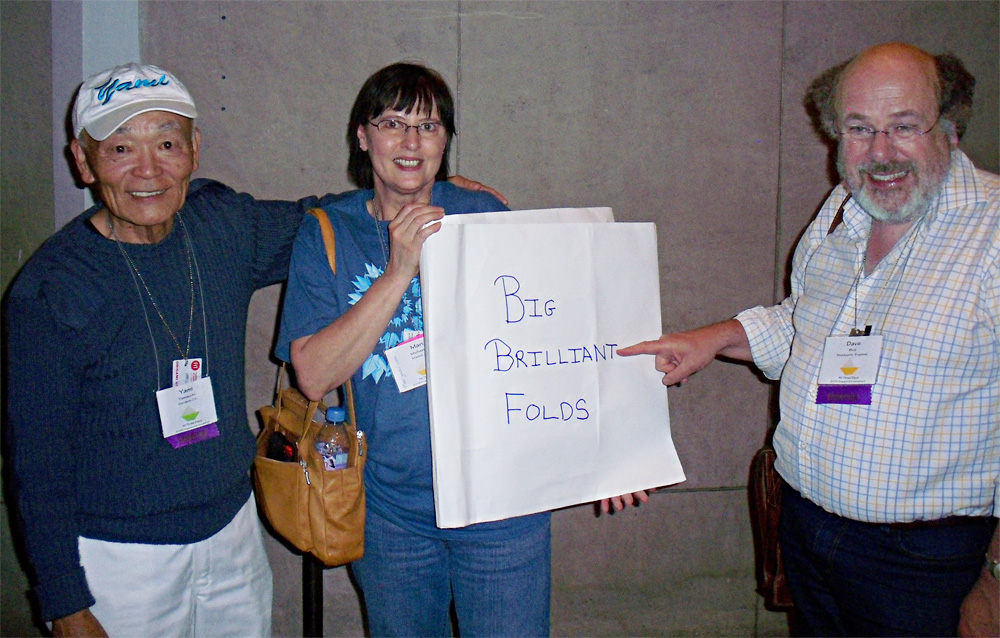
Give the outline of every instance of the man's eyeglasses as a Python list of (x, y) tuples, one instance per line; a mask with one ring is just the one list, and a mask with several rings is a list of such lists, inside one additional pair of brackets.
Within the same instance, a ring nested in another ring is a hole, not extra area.
[(414, 125), (410, 125), (401, 120), (393, 118), (387, 118), (377, 122), (369, 121), (369, 124), (376, 127), (381, 133), (395, 137), (405, 137), (411, 128), (415, 129), (420, 137), (435, 137), (444, 133), (445, 128), (442, 123), (434, 121), (425, 121)]
[(911, 124), (898, 124), (890, 127), (886, 130), (879, 130), (872, 127), (858, 124), (846, 126), (843, 131), (838, 131), (838, 135), (847, 140), (857, 142), (864, 142), (872, 140), (879, 133), (884, 133), (890, 141), (904, 141), (914, 139), (927, 133), (936, 127), (940, 119), (940, 115), (927, 130), (921, 130), (918, 126)]

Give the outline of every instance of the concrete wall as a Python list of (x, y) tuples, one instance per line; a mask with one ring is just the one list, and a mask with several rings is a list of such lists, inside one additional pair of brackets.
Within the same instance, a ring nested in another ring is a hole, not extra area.
[[(498, 187), (516, 208), (612, 205), (619, 220), (657, 223), (664, 330), (684, 330), (783, 295), (786, 261), (797, 237), (831, 186), (828, 149), (811, 130), (801, 102), (805, 86), (822, 70), (873, 43), (901, 38), (933, 51), (951, 50), (964, 59), (979, 80), (976, 112), (962, 146), (979, 166), (998, 171), (998, 2), (468, 2), (160, 2), (139, 3), (141, 59), (170, 68), (182, 78), (198, 100), (204, 142), (200, 175), (216, 178), (258, 196), (287, 198), (348, 189), (344, 135), (348, 111), (363, 80), (383, 64), (414, 58), (435, 67), (447, 78), (458, 100), (460, 134), (454, 146), (453, 170)], [(783, 615), (762, 611), (753, 590), (751, 544), (745, 490), (748, 462), (767, 429), (770, 386), (746, 367), (715, 364), (669, 395), (674, 439), (689, 478), (685, 484), (656, 493), (647, 506), (597, 518), (591, 505), (561, 510), (553, 518), (553, 632), (557, 634), (650, 635), (745, 635), (786, 633)], [(271, 396), (275, 369), (269, 358), (280, 290), (273, 286), (255, 296), (248, 335), (248, 416)], [(299, 559), (274, 540), (269, 547), (276, 582), (275, 631), (282, 636), (300, 632)], [(343, 567), (326, 572), (326, 635), (360, 635), (360, 606)], [(8, 561), (4, 558), (4, 636), (24, 631), (8, 626)], [(28, 220), (37, 210), (7, 209), (3, 212)]]
[[(52, 162), (52, 127), (48, 116), (52, 102), (51, 47), (49, 37), (52, 21), (49, 3), (0, 2), (0, 50), (2, 54), (0, 69), (0, 140), (0, 292), (5, 292), (18, 268), (54, 230)], [(31, 612), (26, 596), (28, 585), (10, 530), (7, 489), (0, 489), (0, 629), (3, 636), (37, 633), (31, 625)], [(6, 460), (6, 443), (0, 447)]]

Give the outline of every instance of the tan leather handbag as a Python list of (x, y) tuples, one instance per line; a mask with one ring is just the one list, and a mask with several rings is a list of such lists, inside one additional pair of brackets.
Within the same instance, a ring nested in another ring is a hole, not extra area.
[[(315, 437), (324, 423), (321, 419), (327, 408), (322, 402), (309, 400), (293, 387), (284, 387), (285, 366), (281, 365), (275, 403), (259, 409), (264, 426), (257, 439), (257, 453), (253, 468), (253, 477), (257, 501), (270, 527), (297, 549), (310, 553), (327, 566), (343, 565), (363, 556), (365, 511), (364, 468), (366, 458), (366, 440), (362, 431), (357, 430), (353, 394), (350, 380), (343, 386), (348, 415), (347, 428), (350, 440), (348, 467), (340, 470), (325, 470), (322, 459), (314, 446)], [(331, 269), (335, 270), (335, 254), (332, 229), (324, 211), (315, 208), (311, 213), (320, 220)]]

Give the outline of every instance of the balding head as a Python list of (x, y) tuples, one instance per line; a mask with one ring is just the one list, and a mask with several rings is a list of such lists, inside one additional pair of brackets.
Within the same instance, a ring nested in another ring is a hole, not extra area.
[(846, 95), (860, 90), (877, 92), (888, 95), (904, 90), (925, 93), (935, 111), (939, 87), (936, 65), (933, 57), (920, 49), (909, 44), (893, 42), (875, 46), (863, 52), (854, 58), (845, 66), (833, 96), (839, 119), (847, 116), (843, 109)]
[(932, 55), (910, 44), (899, 42), (888, 42), (871, 47), (854, 57), (827, 70), (812, 83), (806, 96), (806, 103), (818, 128), (832, 139), (837, 139), (837, 123), (844, 118), (838, 107), (842, 97), (841, 84), (849, 74), (857, 79), (858, 74), (886, 85), (896, 84), (905, 77), (912, 81), (919, 77), (931, 88), (942, 127), (950, 134), (959, 138), (964, 134), (971, 112), (975, 81), (958, 58), (950, 54)]

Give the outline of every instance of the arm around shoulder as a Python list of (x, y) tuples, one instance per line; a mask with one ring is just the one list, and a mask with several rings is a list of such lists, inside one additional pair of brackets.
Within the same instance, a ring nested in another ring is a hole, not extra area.
[(509, 201), (497, 190), (480, 182), (470, 179), (460, 175), (449, 176), (448, 181), (456, 186), (467, 190), (487, 192), (494, 196), (506, 206), (509, 206)]

